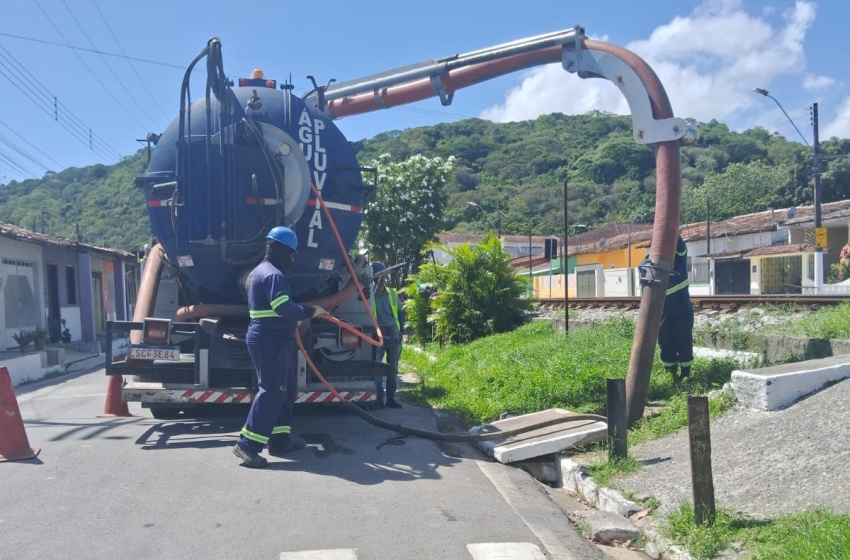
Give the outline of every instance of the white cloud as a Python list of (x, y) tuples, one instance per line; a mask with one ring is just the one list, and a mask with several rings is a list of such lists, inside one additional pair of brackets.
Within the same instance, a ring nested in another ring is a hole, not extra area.
[(808, 90), (814, 91), (824, 89), (831, 86), (835, 83), (835, 79), (827, 76), (817, 76), (810, 74), (805, 74), (803, 82), (803, 87)]
[[(739, 0), (707, 0), (688, 16), (676, 16), (669, 23), (655, 28), (647, 39), (633, 42), (624, 46), (646, 60), (664, 84), (676, 115), (706, 121), (713, 119), (724, 120), (761, 102), (752, 92), (752, 87), (766, 87), (777, 76), (801, 73), (805, 66), (804, 39), (815, 18), (815, 3), (801, 0), (783, 14), (784, 27), (775, 30), (765, 19), (745, 13)], [(505, 102), (483, 110), (482, 118), (498, 121), (524, 120), (552, 112), (580, 114), (594, 109), (622, 114), (628, 114), (627, 104), (615, 86), (606, 80), (595, 79), (581, 80), (566, 72), (558, 64), (527, 71), (521, 84), (507, 92)], [(828, 78), (813, 77), (815, 83)]]
[(839, 106), (835, 120), (825, 127), (820, 135), (820, 139), (825, 140), (829, 139), (833, 137), (846, 138), (850, 137), (850, 97), (846, 97)]

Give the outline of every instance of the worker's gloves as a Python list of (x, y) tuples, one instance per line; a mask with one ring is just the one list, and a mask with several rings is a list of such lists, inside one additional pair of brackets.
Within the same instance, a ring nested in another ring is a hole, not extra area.
[(328, 315), (328, 312), (323, 308), (319, 306), (315, 306), (314, 309), (313, 313), (310, 318), (317, 318), (326, 315)]
[(352, 264), (355, 274), (362, 285), (366, 286), (372, 283), (372, 265), (366, 260), (364, 256), (360, 255), (354, 260)]

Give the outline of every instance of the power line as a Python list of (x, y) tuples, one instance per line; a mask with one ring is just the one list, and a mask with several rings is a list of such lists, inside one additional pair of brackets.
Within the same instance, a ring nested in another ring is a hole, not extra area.
[(164, 67), (172, 68), (184, 71), (186, 67), (173, 64), (167, 63), (136, 57), (97, 50), (66, 44), (7, 33), (0, 32), (0, 36), (3, 36), (16, 39), (28, 41), (75, 50), (100, 54), (107, 56), (111, 56)]
[[(66, 106), (61, 102), (4, 47), (0, 44), (0, 59), (5, 59), (9, 65), (0, 60), (0, 65), (13, 75), (11, 77), (0, 71), (23, 95), (29, 99), (78, 140), (100, 155), (108, 160), (119, 159), (121, 155), (96, 134)], [(41, 96), (40, 104), (35, 96)], [(39, 87), (33, 88), (33, 84)], [(63, 110), (59, 111), (60, 106)]]
[[(83, 59), (78, 52), (72, 51), (76, 57), (103, 89), (124, 112), (143, 130), (146, 128), (121, 102), (112, 92), (100, 78)], [(36, 4), (57, 33), (62, 37), (66, 44), (70, 45), (67, 39), (50, 17), (46, 10), (41, 6), (40, 0), (35, 0)]]
[[(10, 75), (0, 69), (0, 74), (11, 82), (23, 95), (54, 120), (72, 136), (77, 140), (85, 145), (102, 157), (109, 159), (115, 159), (113, 156), (106, 154), (100, 146), (95, 147), (95, 145), (87, 139), (85, 134), (79, 130), (74, 128), (72, 123), (68, 123), (64, 117), (58, 118), (58, 114), (41, 104), (32, 96), (30, 91), (27, 91), (17, 80), (22, 79), (18, 76)], [(1, 60), (0, 65), (9, 70)]]
[(127, 55), (118, 39), (98, 5), (96, 1), (92, 0), (92, 3), (97, 11), (121, 52), (142, 86), (160, 111), (165, 119), (170, 120), (171, 118), (158, 102), (153, 94), (148, 87), (145, 80), (140, 76), (132, 61), (132, 57), (127, 56)]
[[(20, 84), (15, 80), (21, 80), (18, 76), (8, 74), (1, 69), (0, 70), (0, 74), (12, 83), (24, 96), (35, 104), (39, 108), (51, 117), (54, 117), (54, 113), (47, 107), (39, 103), (35, 97)], [(78, 140), (87, 145), (83, 137), (79, 136), (78, 131), (72, 129), (64, 120), (60, 121), (54, 118), (55, 121)], [(11, 72), (4, 62), (0, 60), (0, 66)]]
[(6, 153), (0, 148), (0, 160), (4, 161), (14, 169), (16, 173), (28, 177), (35, 177), (35, 173), (24, 165), (20, 163), (14, 158)]
[(33, 163), (44, 169), (45, 171), (49, 171), (48, 167), (40, 161), (18, 146), (8, 138), (0, 134), (0, 143), (4, 144), (20, 155), (29, 160)]
[(41, 150), (35, 145), (30, 142), (23, 136), (4, 122), (0, 120), (0, 125), (4, 126), (17, 136), (27, 144), (56, 165), (59, 169), (63, 165), (55, 160), (50, 156)]
[[(143, 114), (157, 127), (156, 121), (138, 101), (131, 91), (124, 84), (103, 55), (99, 55), (100, 59), (110, 72), (118, 84)], [(96, 49), (97, 47), (89, 34), (79, 21), (74, 13), (70, 8), (65, 0), (61, 0), (66, 9), (91, 45)]]

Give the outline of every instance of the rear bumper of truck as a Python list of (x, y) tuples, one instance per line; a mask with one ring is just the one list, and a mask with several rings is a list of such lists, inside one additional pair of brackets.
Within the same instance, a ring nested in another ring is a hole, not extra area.
[[(251, 370), (239, 370), (243, 375), (212, 375), (210, 340), (198, 323), (171, 323), (172, 336), (182, 336), (186, 344), (192, 346), (192, 352), (180, 352), (178, 360), (171, 361), (155, 359), (141, 360), (128, 360), (126, 356), (112, 356), (112, 338), (143, 328), (141, 322), (109, 321), (107, 325), (107, 341), (106, 374), (126, 376), (122, 390), (122, 401), (127, 402), (139, 402), (145, 407), (168, 405), (168, 407), (203, 405), (246, 404), (252, 403), (257, 391), (254, 384), (247, 386)], [(385, 372), (386, 364), (372, 362), (324, 363), (325, 376), (342, 398), (338, 398), (317, 380), (308, 378), (306, 362), (299, 352), (297, 366), (297, 388), (296, 403), (338, 403), (344, 400), (359, 404), (369, 404), (377, 401), (375, 378)], [(358, 372), (356, 378), (351, 371)]]
[[(252, 402), (257, 391), (245, 388), (205, 388), (189, 384), (169, 384), (153, 382), (127, 382), (122, 389), (122, 397), (125, 402), (140, 402), (144, 406), (167, 404), (195, 405), (200, 404), (248, 404)], [(356, 383), (346, 383), (344, 387), (334, 387), (345, 400), (360, 404), (368, 404), (377, 400), (374, 383), (360, 382)], [(322, 385), (314, 384), (304, 388), (297, 393), (295, 403), (337, 403), (342, 402)]]

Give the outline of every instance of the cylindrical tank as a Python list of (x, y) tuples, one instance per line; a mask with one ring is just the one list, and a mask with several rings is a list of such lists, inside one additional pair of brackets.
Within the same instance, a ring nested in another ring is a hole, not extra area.
[(266, 233), (277, 224), (292, 227), (299, 237), (298, 254), (289, 276), (295, 300), (323, 295), (334, 288), (336, 275), (345, 269), (343, 256), (329, 223), (310, 189), (311, 182), (320, 191), (334, 219), (347, 252), (351, 248), (360, 228), (366, 193), (361, 171), (352, 148), (329, 117), (287, 90), (282, 91), (267, 87), (237, 87), (226, 90), (233, 100), (229, 114), (220, 114), (219, 100), (210, 95), (209, 112), (205, 98), (194, 102), (185, 112), (182, 138), (178, 116), (159, 138), (145, 177), (138, 179), (144, 188), (153, 234), (164, 247), (169, 261), (179, 268), (182, 287), (191, 303), (237, 303), (243, 301), (239, 279), (262, 259)]

